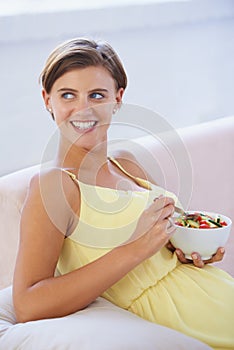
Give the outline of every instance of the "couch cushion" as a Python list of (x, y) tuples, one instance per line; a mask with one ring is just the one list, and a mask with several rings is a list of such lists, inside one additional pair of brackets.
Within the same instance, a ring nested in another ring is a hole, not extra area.
[(180, 350), (208, 350), (210, 348), (196, 340), (170, 329), (146, 321), (125, 310), (121, 309), (110, 303), (102, 298), (98, 298), (95, 302), (85, 309), (65, 317), (15, 324), (14, 310), (12, 304), (11, 288), (10, 287), (0, 291), (0, 350), (78, 350), (163, 350), (167, 349)]

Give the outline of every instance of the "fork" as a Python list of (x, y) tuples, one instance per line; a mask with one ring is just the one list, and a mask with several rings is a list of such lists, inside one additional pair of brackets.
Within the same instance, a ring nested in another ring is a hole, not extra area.
[(182, 208), (175, 206), (175, 212), (181, 214), (182, 216), (186, 216), (186, 213)]

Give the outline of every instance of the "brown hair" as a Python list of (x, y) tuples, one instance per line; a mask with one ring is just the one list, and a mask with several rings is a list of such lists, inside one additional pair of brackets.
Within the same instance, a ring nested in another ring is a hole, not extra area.
[(107, 69), (113, 78), (116, 84), (116, 89), (123, 88), (125, 89), (127, 85), (127, 77), (123, 66), (117, 54), (114, 50), (108, 43), (100, 41), (96, 41), (84, 38), (76, 38), (65, 42), (55, 48), (49, 56), (47, 60), (44, 68), (40, 76), (41, 82), (43, 87), (49, 94), (55, 81), (65, 73), (76, 68), (85, 68), (91, 66), (101, 66)]

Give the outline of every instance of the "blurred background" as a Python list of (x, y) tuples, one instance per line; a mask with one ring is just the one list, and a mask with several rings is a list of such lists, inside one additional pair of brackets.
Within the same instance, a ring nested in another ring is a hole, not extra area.
[(107, 40), (115, 48), (123, 62), (128, 75), (129, 83), (124, 98), (124, 103), (142, 106), (158, 113), (164, 117), (173, 128), (178, 128), (228, 116), (234, 114), (234, 0), (120, 0), (116, 1), (108, 0), (7, 0), (0, 0), (0, 99), (1, 105), (0, 122), (0, 176), (8, 173), (40, 162), (45, 148), (55, 129), (54, 123), (45, 109), (41, 96), (41, 89), (38, 80), (41, 70), (50, 51), (62, 41), (78, 36), (87, 36), (97, 39)]

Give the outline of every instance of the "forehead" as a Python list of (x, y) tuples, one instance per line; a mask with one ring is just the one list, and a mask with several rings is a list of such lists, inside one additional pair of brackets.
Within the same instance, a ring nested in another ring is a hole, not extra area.
[(54, 84), (52, 89), (57, 89), (63, 87), (69, 88), (73, 88), (78, 90), (83, 89), (101, 88), (114, 89), (115, 87), (115, 82), (109, 71), (105, 68), (100, 66), (92, 66), (88, 67), (82, 68), (77, 68), (70, 70), (57, 79)]

